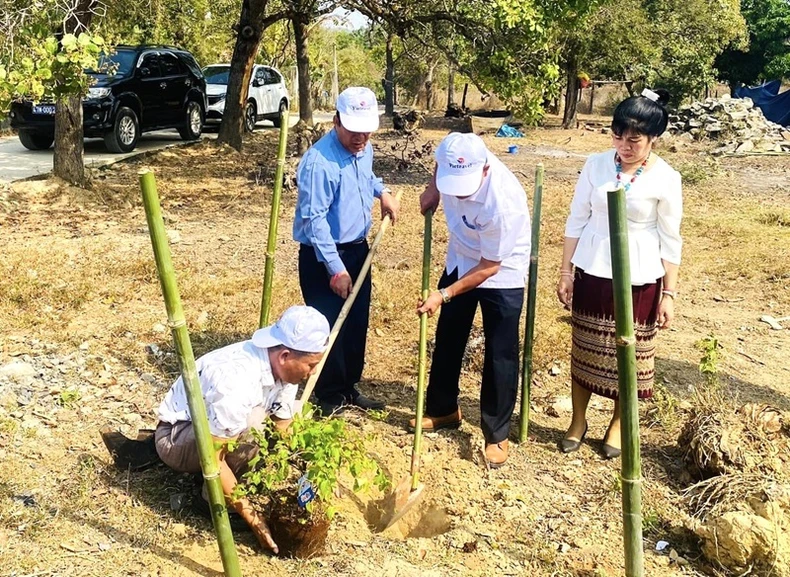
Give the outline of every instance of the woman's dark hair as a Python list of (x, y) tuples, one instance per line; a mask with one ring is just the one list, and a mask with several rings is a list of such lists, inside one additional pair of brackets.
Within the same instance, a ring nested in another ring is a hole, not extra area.
[(661, 89), (653, 90), (659, 97), (656, 102), (642, 95), (630, 97), (620, 103), (615, 109), (611, 126), (612, 132), (619, 137), (626, 133), (634, 133), (646, 135), (652, 137), (657, 137), (665, 132), (668, 122), (668, 114), (666, 106), (670, 99), (670, 95), (668, 91)]

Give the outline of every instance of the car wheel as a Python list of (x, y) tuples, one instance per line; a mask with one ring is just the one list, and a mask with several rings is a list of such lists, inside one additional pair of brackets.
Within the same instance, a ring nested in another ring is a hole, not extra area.
[(189, 101), (187, 104), (184, 124), (178, 130), (183, 140), (197, 140), (201, 134), (203, 126), (203, 112), (199, 103), (195, 101)]
[(32, 131), (20, 130), (18, 135), (21, 143), (24, 147), (30, 150), (46, 150), (54, 143), (54, 134), (37, 132)]
[(252, 101), (248, 101), (244, 111), (244, 127), (247, 132), (253, 132), (255, 128), (257, 121), (257, 116), (255, 103)]
[(288, 110), (288, 105), (286, 100), (282, 100), (280, 103), (277, 117), (272, 121), (275, 128), (279, 128), (281, 125), (281, 116), (283, 112)]
[(135, 112), (131, 109), (127, 107), (119, 107), (113, 124), (113, 128), (104, 135), (105, 146), (110, 152), (119, 153), (131, 152), (135, 148), (140, 135), (139, 121)]

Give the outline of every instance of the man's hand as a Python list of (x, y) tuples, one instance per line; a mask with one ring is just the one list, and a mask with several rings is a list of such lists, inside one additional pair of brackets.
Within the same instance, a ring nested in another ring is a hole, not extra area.
[(382, 193), (380, 199), (382, 220), (388, 215), (390, 216), (392, 224), (395, 224), (400, 207), (400, 203), (393, 195), (386, 191)]
[(347, 271), (344, 271), (333, 276), (330, 281), (330, 287), (334, 293), (344, 299), (348, 297), (353, 287), (352, 279)]
[(432, 183), (427, 186), (425, 191), (420, 195), (420, 208), (421, 214), (425, 214), (429, 210), (434, 211), (438, 208), (440, 200), (440, 193), (433, 183)]
[(252, 514), (248, 520), (247, 520), (255, 536), (262, 547), (269, 549), (275, 554), (279, 554), (279, 548), (272, 538), (270, 530), (262, 515), (256, 512)]
[(417, 311), (418, 314), (427, 313), (429, 317), (433, 316), (443, 303), (443, 298), (440, 292), (434, 290), (425, 301), (419, 301)]

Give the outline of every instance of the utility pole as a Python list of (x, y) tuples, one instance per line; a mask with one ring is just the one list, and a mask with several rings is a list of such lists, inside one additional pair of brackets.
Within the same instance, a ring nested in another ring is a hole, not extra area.
[(332, 94), (333, 102), (336, 102), (339, 95), (338, 77), (338, 73), (337, 56), (336, 43), (333, 47), (333, 60), (334, 62), (333, 67), (332, 90)]

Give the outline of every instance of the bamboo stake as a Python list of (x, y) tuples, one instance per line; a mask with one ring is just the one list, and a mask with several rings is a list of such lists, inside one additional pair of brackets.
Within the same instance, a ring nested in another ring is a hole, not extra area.
[(279, 146), (271, 205), (271, 211), (268, 235), (267, 248), (265, 255), (265, 267), (261, 309), (259, 325), (260, 328), (268, 326), (272, 299), (272, 292), (273, 274), (281, 198), (285, 158), (287, 146), (287, 139), (289, 120), (289, 114), (287, 110), (282, 110), (280, 116)]
[(219, 466), (208, 422), (206, 409), (195, 365), (195, 360), (182, 306), (161, 211), (159, 198), (153, 173), (146, 169), (139, 173), (144, 206), (155, 259), (170, 326), (177, 351), (196, 439), (201, 466), (208, 491), (212, 517), (224, 570), (226, 577), (240, 577), (241, 573), (219, 475)]
[[(300, 400), (301, 405), (307, 402), (319, 378), (331, 350), (346, 318), (363, 284), (371, 266), (372, 260), (384, 234), (392, 221), (389, 214), (382, 221), (378, 232), (370, 248), (356, 281), (339, 314), (332, 328), (324, 354), (306, 384)], [(399, 201), (403, 190), (399, 190), (394, 197)]]
[[(411, 466), (411, 492), (416, 491), (419, 485), (419, 474), (422, 439), (422, 423), (424, 411), (425, 395), (425, 387), (427, 371), (427, 342), (428, 314), (423, 312), (420, 316), (418, 364), (417, 398), (416, 403), (414, 439)], [(430, 288), (432, 222), (433, 210), (428, 210), (425, 214), (421, 298), (422, 302), (428, 299)]]
[(626, 577), (643, 577), (643, 556), (641, 498), (641, 468), (637, 382), (633, 305), (628, 240), (625, 192), (623, 188), (608, 192), (608, 206), (613, 280), (620, 410), (621, 420), (622, 467), (621, 472), (624, 542)]
[(528, 279), (527, 304), (522, 373), (522, 382), (520, 416), (519, 443), (527, 441), (530, 413), (530, 408), (534, 335), (534, 329), (536, 313), (536, 296), (538, 273), (539, 245), (544, 169), (543, 163), (536, 165), (533, 205), (533, 216), (531, 234), (531, 249)]

